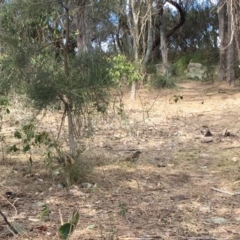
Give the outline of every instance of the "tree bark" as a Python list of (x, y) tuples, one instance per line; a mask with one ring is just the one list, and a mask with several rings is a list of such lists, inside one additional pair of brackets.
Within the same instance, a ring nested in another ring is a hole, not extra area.
[(232, 20), (232, 17), (230, 4), (228, 4), (228, 24), (228, 32), (227, 30), (228, 38), (227, 36), (228, 40), (227, 55), (227, 81), (229, 84), (234, 86), (235, 80), (234, 62), (234, 36), (235, 32), (231, 30), (233, 29), (231, 28), (235, 25), (234, 24)]
[[(166, 33), (165, 34), (167, 39), (171, 36), (183, 25), (185, 21), (185, 17), (186, 13), (185, 12), (180, 5), (180, 4), (172, 0), (168, 0), (164, 1), (163, 0), (159, 0), (157, 4), (157, 7), (160, 12), (162, 8), (163, 10), (163, 7), (166, 1), (172, 5), (177, 9), (179, 14), (180, 14), (180, 17), (178, 22), (171, 30)], [(160, 46), (161, 42), (161, 40), (159, 36), (156, 36), (156, 37), (153, 44), (152, 50), (153, 50)], [(163, 23), (160, 20), (160, 26)], [(161, 12), (159, 15), (161, 20), (161, 14)], [(159, 29), (160, 27), (159, 25)]]
[(226, 71), (227, 67), (226, 60), (226, 55), (227, 37), (227, 6), (224, 0), (220, 0), (218, 10), (219, 28), (220, 47), (220, 55), (219, 76), (219, 80), (222, 81), (226, 79)]
[(163, 67), (165, 68), (165, 73), (167, 73), (168, 65), (168, 53), (167, 44), (166, 29), (164, 17), (164, 12), (163, 5), (161, 2), (159, 14), (160, 22), (160, 51), (161, 51)]
[[(139, 28), (139, 22), (140, 6), (136, 6), (138, 3), (134, 0), (129, 0), (130, 2), (129, 6), (128, 23), (129, 29), (130, 29), (133, 40), (133, 54), (134, 62), (137, 64), (139, 61), (139, 41), (140, 37)], [(131, 91), (131, 99), (134, 100), (136, 99), (136, 82), (134, 81), (132, 82)]]
[(145, 67), (150, 58), (152, 50), (153, 42), (153, 33), (152, 16), (152, 12), (150, 9), (149, 13), (150, 12), (147, 23), (146, 32), (147, 30), (147, 41), (145, 54), (143, 58), (143, 66), (145, 72)]
[(77, 36), (77, 43), (78, 53), (81, 53), (86, 51), (87, 50), (86, 35), (85, 17), (85, 14), (86, 0), (80, 0), (79, 2), (78, 0), (77, 9), (76, 19), (77, 31), (78, 31)]
[[(76, 148), (74, 134), (73, 122), (72, 115), (72, 99), (70, 93), (62, 97), (62, 99), (65, 105), (65, 110), (67, 114), (68, 124), (68, 128), (69, 146), (71, 155), (74, 155), (75, 153)], [(66, 42), (64, 46), (64, 68), (66, 79), (67, 82), (69, 79), (69, 75), (68, 56), (68, 48), (70, 37), (70, 31), (69, 12), (69, 1), (66, 1), (65, 4), (65, 11), (66, 23), (65, 25), (66, 29), (66, 34), (65, 36)]]
[(235, 38), (235, 42), (238, 54), (238, 58), (239, 68), (240, 66), (240, 5), (238, 1), (236, 2), (235, 0), (233, 16), (234, 20)]

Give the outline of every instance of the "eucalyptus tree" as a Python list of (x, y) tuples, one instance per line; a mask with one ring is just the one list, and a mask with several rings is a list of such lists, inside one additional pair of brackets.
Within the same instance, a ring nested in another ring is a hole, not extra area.
[(0, 9), (1, 19), (1, 41), (4, 47), (4, 55), (1, 59), (1, 87), (6, 91), (14, 87), (16, 89), (21, 87), (34, 102), (36, 107), (43, 108), (58, 101), (62, 102), (64, 109), (63, 117), (67, 116), (68, 122), (68, 134), (70, 151), (73, 156), (76, 151), (76, 144), (74, 130), (75, 127), (73, 118), (85, 112), (91, 112), (95, 109), (99, 111), (103, 111), (107, 108), (108, 100), (107, 89), (112, 83), (108, 73), (109, 63), (103, 53), (95, 50), (90, 41), (90, 33), (86, 27), (87, 13), (91, 13), (92, 1), (83, 0), (75, 1), (44, 0), (40, 1), (36, 0), (11, 0), (4, 3)]
[(230, 36), (230, 42), (234, 41), (235, 42), (238, 54), (239, 65), (240, 63), (240, 2), (237, 0), (224, 0), (228, 7), (227, 9), (229, 17), (229, 20), (231, 24), (231, 30), (229, 34)]
[(225, 0), (219, 0), (218, 5), (219, 26), (220, 46), (220, 59), (219, 80), (227, 80), (229, 83), (234, 85), (235, 77), (234, 64), (235, 66), (235, 47), (237, 48), (239, 63), (240, 61), (240, 52), (239, 54), (240, 46), (239, 38), (240, 36), (240, 29), (239, 22), (240, 6), (239, 1), (235, 0), (231, 1)]
[[(185, 13), (181, 7), (177, 2), (170, 0), (165, 1), (147, 0), (146, 1), (140, 0), (121, 0), (119, 4), (118, 23), (118, 31), (116, 35), (119, 50), (129, 58), (127, 59), (133, 60), (137, 66), (138, 64), (144, 74), (146, 65), (151, 58), (153, 50), (157, 48), (161, 51), (163, 63), (167, 66), (168, 64), (168, 38), (185, 22)], [(180, 14), (179, 21), (170, 29), (166, 26), (165, 15), (166, 8), (165, 7), (166, 2), (167, 2), (174, 6)], [(134, 99), (135, 97), (136, 82), (132, 83), (131, 98)]]

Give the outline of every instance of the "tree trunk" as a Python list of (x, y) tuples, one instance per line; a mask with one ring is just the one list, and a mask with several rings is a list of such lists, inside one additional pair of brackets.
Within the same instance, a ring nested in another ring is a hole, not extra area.
[(153, 42), (153, 35), (152, 22), (152, 18), (151, 13), (148, 21), (147, 24), (147, 41), (146, 50), (143, 60), (143, 66), (145, 72), (145, 67), (150, 58), (151, 52), (152, 52)]
[[(65, 106), (65, 110), (67, 114), (68, 124), (68, 128), (69, 146), (71, 155), (74, 155), (76, 150), (73, 125), (72, 112), (72, 100), (71, 95), (66, 95), (68, 96), (62, 96), (62, 101), (64, 102)], [(69, 5), (67, 0), (65, 9), (66, 13), (65, 15), (66, 17), (66, 37), (65, 35), (66, 42), (64, 46), (64, 68), (66, 80), (67, 82), (69, 79), (69, 74), (68, 55), (68, 48), (70, 33), (69, 13)]]
[[(233, 22), (232, 21), (232, 15), (229, 8), (228, 10), (228, 32), (227, 30), (228, 35), (228, 39), (227, 56), (227, 80), (229, 84), (234, 86), (235, 75), (234, 68), (234, 33), (235, 35), (234, 31), (232, 31)], [(228, 9), (229, 7), (229, 5), (228, 3)]]
[(80, 0), (79, 2), (78, 0), (77, 9), (76, 19), (77, 31), (78, 31), (77, 36), (77, 43), (78, 53), (80, 53), (85, 52), (87, 48), (86, 38), (86, 34), (85, 17), (85, 10), (86, 0)]
[(160, 33), (161, 45), (160, 49), (161, 51), (163, 64), (167, 67), (168, 63), (168, 55), (167, 42), (165, 28), (162, 24), (160, 27)]
[(165, 73), (167, 73), (168, 67), (168, 53), (167, 44), (166, 29), (164, 17), (164, 13), (163, 4), (160, 9), (159, 15), (160, 19), (160, 49), (162, 57), (162, 62), (165, 69)]
[[(130, 0), (129, 9), (128, 20), (128, 24), (133, 40), (133, 54), (134, 60), (137, 64), (139, 61), (139, 38), (140, 40), (139, 31), (139, 20), (140, 8), (138, 8), (137, 9), (135, 0)], [(134, 81), (132, 82), (131, 91), (131, 99), (134, 100), (136, 99), (136, 82)]]
[(136, 81), (133, 81), (131, 87), (131, 95), (130, 96), (132, 100), (135, 100), (136, 98)]
[(235, 34), (235, 42), (238, 54), (238, 59), (239, 65), (240, 67), (240, 6), (239, 2), (237, 2), (235, 1), (233, 16), (235, 25), (234, 24)]
[(224, 2), (224, 0), (220, 0), (218, 11), (219, 27), (220, 48), (220, 57), (219, 76), (219, 80), (222, 81), (226, 79), (226, 71), (227, 67), (226, 60), (226, 55), (227, 37), (227, 6)]

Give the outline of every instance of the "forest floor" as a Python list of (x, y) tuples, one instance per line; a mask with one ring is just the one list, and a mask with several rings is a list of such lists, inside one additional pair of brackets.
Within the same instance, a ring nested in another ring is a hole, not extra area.
[[(24, 154), (4, 155), (0, 163), (0, 209), (20, 234), (12, 235), (4, 219), (0, 215), (0, 239), (58, 239), (57, 230), (61, 223), (61, 217), (65, 223), (75, 207), (79, 209), (80, 219), (76, 229), (70, 239), (92, 239), (121, 240), (134, 239), (149, 240), (153, 239), (176, 240), (220, 240), (240, 239), (240, 86), (232, 88), (226, 85), (221, 85), (197, 82), (185, 82), (177, 85), (177, 89), (166, 89), (150, 91), (143, 89), (138, 90), (136, 101), (131, 101), (128, 94), (124, 94), (125, 117), (121, 118), (110, 114), (106, 117), (98, 117), (94, 122), (95, 135), (89, 139), (87, 152), (95, 164), (93, 171), (85, 179), (85, 184), (75, 185), (68, 189), (63, 187), (51, 173), (47, 171), (40, 154), (37, 161), (33, 163), (31, 174), (26, 174), (27, 162), (23, 162)], [(11, 110), (12, 118), (4, 123), (2, 131), (10, 136), (16, 127), (10, 123), (21, 117), (26, 117), (23, 108), (18, 106), (16, 110)], [(46, 129), (56, 130), (61, 118), (60, 114), (47, 113), (42, 118), (41, 123)], [(137, 162), (126, 161), (128, 156), (138, 150), (142, 151)], [(51, 211), (49, 217), (40, 218), (42, 208), (45, 203)]]

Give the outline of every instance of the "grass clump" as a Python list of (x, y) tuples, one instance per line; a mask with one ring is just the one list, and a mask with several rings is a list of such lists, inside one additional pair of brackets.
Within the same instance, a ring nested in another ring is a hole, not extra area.
[(164, 76), (160, 75), (155, 75), (157, 76), (154, 76), (152, 80), (152, 84), (150, 85), (154, 86), (152, 87), (157, 89), (164, 88), (174, 88), (175, 86), (174, 79), (171, 77), (169, 77), (165, 75)]
[(68, 187), (75, 184), (79, 184), (86, 180), (87, 177), (93, 170), (95, 163), (94, 161), (91, 161), (91, 157), (85, 156), (85, 154), (83, 154), (83, 150), (81, 151), (77, 151), (76, 155), (73, 156), (67, 151), (62, 150), (55, 146), (50, 150), (49, 151), (45, 160), (45, 162), (50, 169), (53, 173), (55, 180), (61, 182), (64, 186)]

